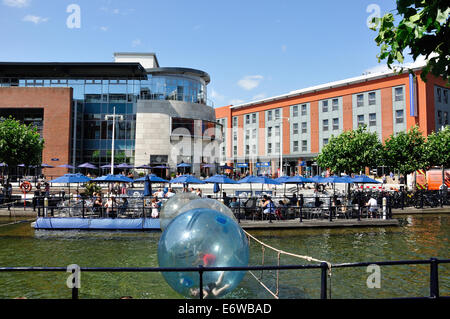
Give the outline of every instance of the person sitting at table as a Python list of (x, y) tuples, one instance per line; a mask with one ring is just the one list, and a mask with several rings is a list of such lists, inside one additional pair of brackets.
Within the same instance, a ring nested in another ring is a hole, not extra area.
[(174, 196), (175, 194), (175, 193), (172, 188), (169, 188), (166, 194), (165, 195), (166, 198), (170, 198)]
[(264, 195), (263, 198), (262, 208), (264, 214), (269, 214), (269, 218), (271, 218), (272, 214), (276, 213), (275, 212), (275, 206), (271, 198), (266, 195)]
[(100, 212), (100, 216), (101, 214), (101, 209), (103, 206), (101, 195), (98, 193), (94, 193), (95, 198), (93, 206), (93, 211), (96, 212)]
[(286, 214), (288, 207), (282, 200), (279, 200), (277, 209), (276, 209), (275, 213), (277, 220), (282, 220), (286, 219), (283, 217), (287, 215)]
[(113, 210), (117, 205), (116, 201), (115, 196), (110, 196), (106, 202), (104, 207), (106, 208), (106, 216), (108, 217), (113, 216)]
[(293, 196), (291, 197), (287, 197), (289, 196), (284, 195), (285, 198), (289, 200), (290, 206), (297, 206), (298, 202), (298, 198), (296, 194), (297, 193), (293, 193)]
[(159, 202), (156, 197), (154, 197), (151, 202), (151, 206), (152, 210), (151, 214), (151, 218), (158, 218), (159, 216)]
[(314, 192), (315, 200), (315, 206), (316, 208), (320, 207), (323, 203), (324, 202), (320, 200), (320, 197), (317, 190), (315, 188)]
[(239, 202), (237, 201), (237, 197), (233, 197), (231, 201), (229, 206), (231, 209), (235, 208), (239, 208)]

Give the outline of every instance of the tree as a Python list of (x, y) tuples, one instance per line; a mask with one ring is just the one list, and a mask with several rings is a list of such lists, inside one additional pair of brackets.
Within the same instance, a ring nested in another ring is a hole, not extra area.
[(321, 152), (316, 159), (317, 163), (321, 168), (325, 169), (329, 168), (332, 172), (346, 172), (347, 174), (358, 173), (364, 171), (365, 167), (370, 167), (377, 166), (382, 145), (378, 138), (377, 133), (368, 132), (366, 126), (364, 125), (355, 130), (345, 131), (336, 137), (332, 136), (328, 144), (324, 146)]
[(34, 126), (22, 124), (18, 121), (11, 117), (6, 119), (2, 118), (0, 120), (0, 162), (8, 163), (8, 167), (15, 166), (22, 163), (27, 166), (34, 165), (41, 165), (42, 152), (44, 145), (44, 140), (42, 139)]
[(441, 166), (442, 168), (443, 183), (445, 183), (445, 168), (450, 166), (450, 126), (447, 125), (444, 129), (438, 132), (432, 132), (427, 138), (425, 146), (425, 155), (428, 166)]
[(417, 170), (426, 168), (428, 164), (425, 155), (425, 138), (419, 129), (417, 125), (407, 132), (400, 132), (395, 135), (393, 134), (388, 137), (385, 141), (382, 154), (383, 164), (391, 168), (399, 170), (401, 174), (405, 176)]
[(426, 77), (429, 72), (438, 77), (442, 76), (450, 84), (449, 68), (450, 62), (450, 27), (449, 23), (450, 7), (450, 2), (447, 0), (397, 0), (397, 14), (402, 17), (397, 26), (394, 23), (394, 15), (391, 13), (386, 14), (381, 18), (372, 18), (373, 26), (370, 28), (375, 31), (379, 25), (378, 36), (374, 39), (381, 50), (378, 56), (378, 62), (387, 59), (387, 64), (390, 69), (395, 60), (403, 64), (404, 58), (404, 51), (409, 48), (411, 54), (414, 61), (420, 55), (424, 56), (428, 61), (421, 74), (422, 80), (426, 82)]

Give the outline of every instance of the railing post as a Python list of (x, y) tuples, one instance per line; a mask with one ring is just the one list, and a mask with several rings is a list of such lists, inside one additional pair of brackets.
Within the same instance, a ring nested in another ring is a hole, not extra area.
[(78, 299), (78, 288), (76, 286), (76, 277), (75, 275), (76, 269), (72, 269), (72, 276), (73, 274), (72, 283), (73, 284), (72, 291), (72, 299)]
[(241, 215), (241, 202), (239, 197), (238, 199), (238, 223), (240, 223)]
[(300, 215), (299, 222), (302, 223), (302, 205), (300, 205), (299, 212), (300, 210)]
[(332, 212), (333, 214), (332, 209), (332, 198), (330, 195), (329, 208), (329, 221), (332, 222)]
[(438, 270), (438, 260), (435, 258), (431, 258), (430, 261), (430, 297), (433, 298), (439, 298), (439, 289)]
[(85, 201), (83, 197), (82, 200), (82, 218), (85, 218)]
[(321, 264), (321, 294), (320, 298), (323, 299), (327, 299), (327, 271), (328, 267), (327, 263), (323, 262)]
[(201, 265), (199, 265), (199, 299), (203, 299), (204, 298), (203, 293), (203, 266)]

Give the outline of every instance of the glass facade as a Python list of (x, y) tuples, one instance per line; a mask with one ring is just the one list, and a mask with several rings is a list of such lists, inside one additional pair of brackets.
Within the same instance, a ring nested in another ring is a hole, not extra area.
[[(138, 99), (151, 100), (173, 100), (191, 103), (207, 104), (206, 82), (200, 77), (176, 74), (147, 74), (147, 79), (143, 80), (113, 78), (91, 79), (16, 79), (4, 78), (0, 79), (1, 87), (73, 87), (72, 118), (73, 133), (71, 144), (73, 149), (71, 163), (75, 160), (76, 165), (89, 161), (95, 165), (102, 165), (110, 163), (113, 120), (104, 116), (113, 114), (114, 108), (117, 115), (122, 115), (122, 119), (116, 119), (115, 126), (115, 157), (118, 162), (127, 162), (134, 165), (136, 121), (136, 104)], [(204, 121), (202, 125), (202, 132), (214, 138), (215, 123)], [(42, 114), (34, 114), (28, 121), (36, 125), (39, 131), (42, 132)], [(180, 123), (174, 122), (174, 127), (180, 125), (193, 132), (193, 124), (194, 120), (182, 119)]]

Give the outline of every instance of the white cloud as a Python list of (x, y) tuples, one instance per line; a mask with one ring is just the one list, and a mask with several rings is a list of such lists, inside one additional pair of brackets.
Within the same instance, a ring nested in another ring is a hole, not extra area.
[(105, 31), (105, 33), (108, 29), (109, 28), (105, 26), (101, 26), (100, 29), (101, 31)]
[(19, 8), (29, 6), (31, 0), (3, 0), (3, 4), (7, 6), (13, 7), (17, 7)]
[(212, 88), (210, 95), (211, 98), (218, 101), (222, 101), (224, 99), (224, 95), (222, 95), (213, 89)]
[(286, 52), (287, 48), (287, 46), (286, 45), (282, 45), (281, 48), (282, 52)]
[(132, 47), (135, 47), (141, 45), (142, 43), (140, 39), (136, 39), (132, 41)]
[(265, 93), (261, 93), (259, 94), (258, 94), (252, 97), (254, 98), (251, 99), (256, 100), (260, 100), (265, 98), (266, 96), (266, 94)]
[(240, 104), (244, 102), (244, 100), (238, 99), (231, 99), (229, 103), (233, 105), (235, 105)]
[(44, 18), (39, 16), (31, 15), (26, 15), (23, 19), (23, 21), (27, 22), (31, 22), (35, 24), (43, 23), (48, 21), (48, 18)]
[(241, 79), (238, 81), (238, 85), (246, 90), (251, 90), (259, 86), (260, 82), (264, 77), (261, 75), (248, 75), (250, 76), (245, 76)]

